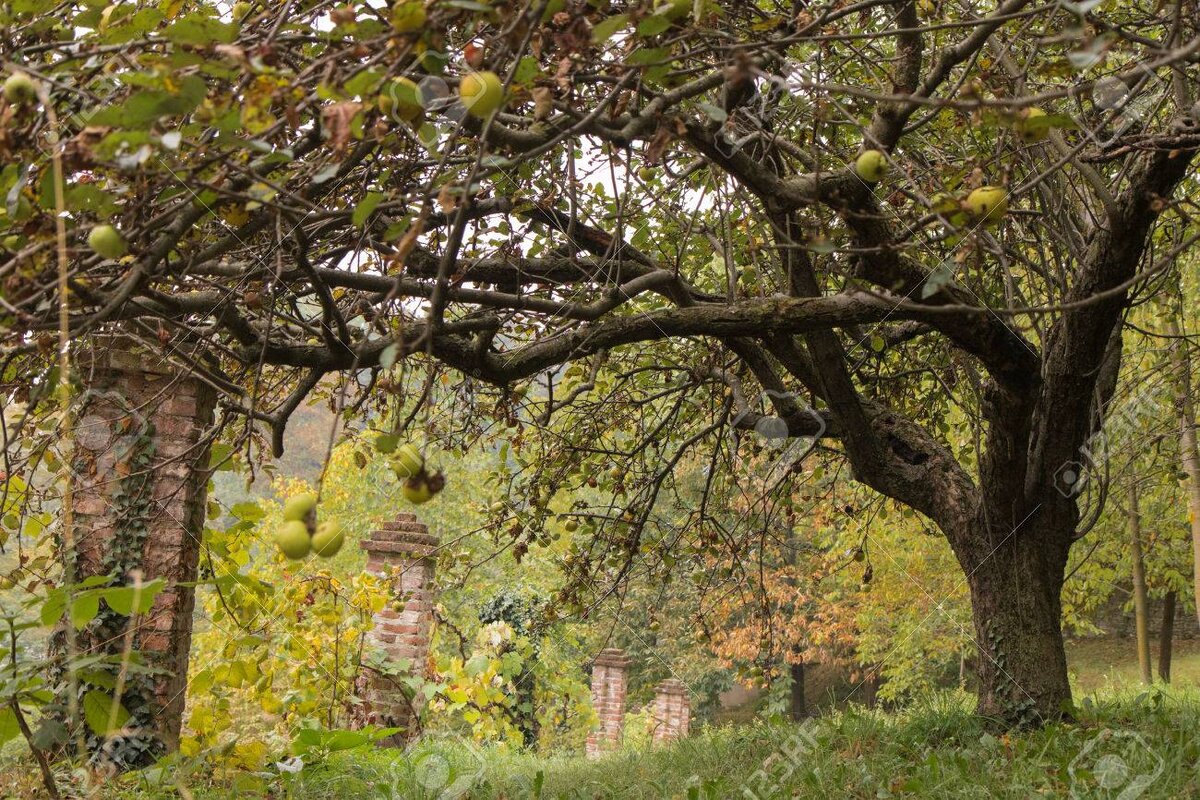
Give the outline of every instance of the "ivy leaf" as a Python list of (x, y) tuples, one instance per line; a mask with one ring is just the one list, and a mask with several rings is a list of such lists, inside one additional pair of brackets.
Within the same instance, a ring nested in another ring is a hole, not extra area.
[[(115, 716), (113, 716), (113, 698), (105, 692), (98, 690), (92, 690), (85, 693), (82, 703), (83, 713), (88, 726), (97, 736), (103, 736), (111, 731), (123, 728), (130, 718), (130, 712), (121, 704), (117, 703)], [(112, 723), (110, 727), (110, 717)]]

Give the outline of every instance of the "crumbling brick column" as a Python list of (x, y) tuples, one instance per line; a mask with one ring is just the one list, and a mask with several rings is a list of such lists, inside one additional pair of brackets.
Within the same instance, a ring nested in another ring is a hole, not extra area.
[[(132, 584), (132, 573), (139, 570), (145, 583), (162, 577), (166, 582), (149, 612), (139, 619), (133, 643), (148, 666), (159, 671), (155, 677), (131, 680), (123, 701), (133, 714), (131, 738), (142, 737), (152, 751), (177, 747), (184, 710), (194, 602), (194, 590), (206, 505), (211, 429), (216, 398), (214, 390), (184, 367), (125, 337), (99, 336), (88, 341), (76, 354), (74, 367), (84, 388), (76, 399), (72, 467), (74, 580), (113, 573), (115, 584)], [(79, 653), (120, 652), (129, 619), (102, 605), (98, 618), (78, 633), (76, 644)], [(65, 648), (64, 634), (53, 637), (51, 648)], [(135, 747), (115, 756), (122, 760), (139, 749)], [(135, 757), (143, 760), (152, 756), (148, 751)]]
[(622, 649), (609, 648), (602, 651), (594, 660), (591, 682), (593, 707), (599, 719), (598, 727), (589, 734), (586, 744), (586, 756), (594, 758), (613, 748), (620, 742), (623, 730), (626, 695), (626, 670), (630, 661)]
[[(425, 674), (430, 649), (433, 618), (433, 582), (435, 566), (434, 553), (440, 540), (410, 513), (400, 513), (394, 521), (375, 531), (359, 545), (367, 552), (367, 570), (390, 582), (392, 602), (374, 616), (374, 629), (369, 635), (371, 643), (386, 653), (388, 663), (407, 659), (413, 670)], [(363, 705), (354, 714), (354, 722), (359, 726), (366, 724), (403, 728), (402, 732), (382, 742), (384, 746), (401, 747), (413, 739), (418, 731), (417, 721), (423, 700), (421, 693), (410, 697), (403, 686), (383, 671), (365, 666), (357, 679), (357, 693)]]
[(654, 742), (664, 742), (686, 737), (690, 727), (690, 701), (686, 687), (678, 680), (669, 679), (663, 681), (657, 686), (654, 710), (655, 724), (652, 738)]

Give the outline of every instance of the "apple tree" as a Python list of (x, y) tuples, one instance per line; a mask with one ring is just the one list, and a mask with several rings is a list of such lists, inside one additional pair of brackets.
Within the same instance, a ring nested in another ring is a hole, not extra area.
[[(220, 393), (219, 415), (233, 452), (278, 453), (289, 416), (315, 392), (329, 394), (343, 413), (383, 413), (397, 430), (420, 424), (435, 402), (452, 403), (459, 438), (485, 436), (494, 422), (512, 427), (545, 457), (526, 466), (530, 524), (512, 532), (517, 548), (531, 546), (553, 486), (596, 483), (608, 502), (574, 510), (594, 537), (565, 563), (581, 590), (603, 599), (636, 562), (667, 575), (691, 532), (705, 531), (714, 506), (757, 466), (730, 447), (730, 431), (801, 439), (842, 475), (929, 521), (950, 543), (973, 601), (981, 711), (1017, 725), (1059, 717), (1070, 696), (1060, 623), (1060, 590), (1091, 482), (1086, 443), (1102, 426), (1120, 369), (1123, 323), (1132, 295), (1193, 245), (1200, 32), (1194, 3), (968, 3), (937, 0), (830, 3), (547, 0), (227, 3), (197, 0), (127, 4), (22, 0), (0, 10), (7, 81), (0, 115), (3, 366), (7, 389), (48, 408), (58, 349), (118, 330), (187, 365)], [(658, 519), (684, 458), (704, 464), (700, 499), (677, 526)], [(804, 471), (786, 463), (761, 490), (769, 502)]]

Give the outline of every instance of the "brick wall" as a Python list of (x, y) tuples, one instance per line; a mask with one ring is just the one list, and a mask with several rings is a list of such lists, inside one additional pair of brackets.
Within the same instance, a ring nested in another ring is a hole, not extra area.
[[(167, 587), (157, 596), (149, 613), (139, 621), (134, 644), (149, 665), (163, 671), (154, 681), (153, 715), (157, 738), (169, 749), (177, 745), (183, 716), (195, 589), (181, 584), (195, 581), (205, 513), (209, 440), (216, 397), (213, 388), (162, 357), (122, 338), (106, 337), (90, 340), (75, 359), (84, 389), (78, 401), (75, 423), (73, 532), (76, 549), (76, 580), (105, 572), (106, 557), (111, 564), (113, 547), (131, 541), (127, 523), (114, 516), (119, 493), (129, 493), (131, 470), (146, 474), (136, 506), (147, 531), (140, 553), (125, 561), (139, 562), (144, 581), (165, 578)], [(119, 651), (121, 643), (93, 627), (79, 632), (77, 644), (81, 651)], [(127, 455), (138, 447), (151, 458), (148, 467), (131, 463)], [(128, 574), (117, 576), (123, 582), (131, 582)]]
[(593, 662), (591, 683), (593, 707), (599, 719), (597, 728), (589, 734), (586, 744), (586, 753), (589, 758), (595, 758), (620, 743), (623, 730), (626, 696), (626, 673), (629, 660), (622, 649), (610, 648), (602, 651)]
[(653, 732), (653, 742), (669, 741), (688, 736), (690, 726), (690, 701), (686, 687), (680, 681), (669, 679), (663, 681), (657, 686), (654, 707), (655, 726)]
[[(360, 543), (367, 554), (367, 570), (390, 581), (392, 602), (375, 615), (369, 642), (384, 651), (390, 661), (409, 660), (412, 669), (424, 673), (428, 661), (433, 619), (433, 583), (435, 563), (433, 555), (439, 541), (412, 513), (400, 513), (396, 519)], [(355, 725), (371, 724), (386, 727), (399, 727), (405, 729), (382, 744), (400, 748), (418, 734), (418, 717), (423, 699), (421, 695), (409, 698), (395, 680), (379, 670), (365, 667), (357, 680), (357, 694), (362, 703), (353, 716)]]

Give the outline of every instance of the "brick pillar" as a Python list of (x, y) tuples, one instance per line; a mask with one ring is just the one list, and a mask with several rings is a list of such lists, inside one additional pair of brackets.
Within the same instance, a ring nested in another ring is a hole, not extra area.
[[(131, 727), (148, 724), (154, 730), (132, 736), (153, 739), (151, 750), (176, 748), (183, 716), (195, 589), (183, 583), (195, 582), (206, 507), (210, 434), (216, 397), (213, 388), (157, 353), (124, 337), (100, 336), (87, 341), (74, 358), (83, 389), (76, 402), (73, 471), (73, 500), (76, 580), (113, 572), (118, 583), (131, 583), (129, 572), (140, 568), (145, 582), (162, 577), (167, 583), (137, 627), (133, 644), (148, 665), (160, 671), (152, 678), (131, 678), (124, 701), (134, 715)], [(80, 652), (120, 652), (128, 619), (102, 605), (100, 615), (76, 637)], [(52, 640), (52, 649), (66, 646), (62, 632)]]
[(622, 649), (611, 648), (601, 651), (594, 661), (591, 682), (593, 707), (599, 719), (598, 728), (589, 734), (586, 744), (586, 753), (589, 758), (594, 758), (615, 747), (620, 741), (623, 729), (626, 694), (626, 669), (630, 661)]
[(678, 680), (669, 679), (663, 681), (657, 686), (654, 711), (655, 723), (652, 740), (657, 743), (687, 737), (690, 726), (690, 702), (686, 687)]
[[(367, 552), (367, 570), (390, 581), (392, 602), (375, 615), (371, 643), (385, 652), (389, 660), (409, 659), (412, 670), (424, 675), (429, 654), (433, 617), (433, 580), (435, 565), (434, 553), (439, 541), (413, 513), (399, 513), (395, 520), (376, 531), (359, 545)], [(417, 731), (416, 721), (424, 698), (419, 694), (410, 698), (394, 679), (375, 669), (364, 667), (357, 681), (357, 693), (363, 704), (354, 715), (354, 723), (403, 728), (402, 732), (381, 743), (386, 746), (401, 747), (414, 738)]]

